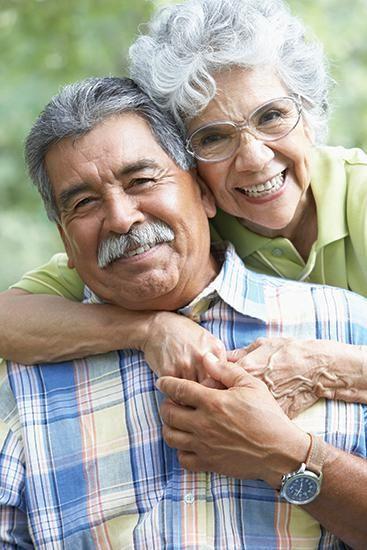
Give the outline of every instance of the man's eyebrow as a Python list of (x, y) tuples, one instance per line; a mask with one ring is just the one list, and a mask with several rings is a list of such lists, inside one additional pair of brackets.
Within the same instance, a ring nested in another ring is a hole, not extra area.
[[(73, 198), (79, 194), (90, 189), (90, 185), (85, 182), (81, 182), (76, 184), (61, 192), (57, 200), (60, 210), (64, 210), (68, 208), (68, 206)], [(128, 176), (136, 172), (141, 171), (147, 169), (152, 169), (156, 170), (161, 167), (153, 160), (148, 158), (146, 159), (141, 159), (138, 161), (127, 164), (118, 172), (118, 177), (124, 176)]]
[(76, 184), (69, 188), (62, 191), (59, 196), (57, 200), (58, 204), (60, 210), (64, 210), (68, 208), (68, 206), (74, 197), (83, 192), (90, 189), (90, 185), (85, 182), (81, 182)]
[(128, 176), (132, 174), (133, 173), (147, 169), (155, 169), (155, 170), (159, 168), (159, 166), (154, 160), (146, 158), (147, 159), (141, 159), (138, 161), (130, 163), (124, 166), (119, 172), (119, 176)]

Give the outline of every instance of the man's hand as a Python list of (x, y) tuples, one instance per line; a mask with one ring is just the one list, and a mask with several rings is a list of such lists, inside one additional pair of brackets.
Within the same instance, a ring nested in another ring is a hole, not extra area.
[(225, 362), (218, 361), (210, 352), (204, 358), (204, 365), (210, 376), (228, 388), (223, 390), (207, 388), (192, 381), (163, 377), (157, 382), (157, 387), (169, 398), (161, 405), (161, 415), (164, 423), (163, 436), (168, 445), (179, 450), (178, 457), (182, 467), (195, 471), (212, 471), (238, 478), (249, 479), (261, 478), (275, 487), (279, 486), (282, 474), (296, 468), (305, 459), (309, 445), (309, 436), (290, 421), (284, 413), (263, 382), (245, 372), (241, 367)]
[(249, 373), (265, 382), (279, 404), (289, 417), (293, 418), (316, 402), (321, 397), (352, 402), (367, 402), (367, 348), (360, 346), (354, 346), (338, 342), (322, 340), (298, 340), (291, 338), (277, 338), (260, 338), (245, 348), (227, 352), (227, 359), (242, 367)]
[(153, 313), (148, 332), (148, 337), (142, 347), (147, 362), (152, 370), (159, 376), (171, 376), (197, 381), (211, 387), (222, 387), (209, 377), (203, 364), (203, 356), (209, 352), (224, 361), (226, 353), (224, 344), (209, 332), (193, 321), (181, 315), (175, 313), (162, 311)]

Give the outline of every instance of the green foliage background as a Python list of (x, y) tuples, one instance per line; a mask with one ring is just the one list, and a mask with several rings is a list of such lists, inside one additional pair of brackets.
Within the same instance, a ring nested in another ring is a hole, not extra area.
[[(0, 244), (1, 256), (0, 291), (19, 278), (23, 272), (46, 261), (53, 252), (63, 250), (56, 229), (47, 219), (37, 193), (26, 177), (23, 162), (23, 141), (34, 119), (52, 95), (56, 93), (62, 84), (92, 75), (123, 74), (126, 70), (126, 55), (128, 46), (136, 34), (139, 23), (146, 21), (156, 4), (164, 4), (170, 1), (128, 0), (18, 0), (0, 0)], [(322, 40), (330, 60), (331, 72), (337, 83), (333, 92), (334, 108), (331, 120), (330, 143), (367, 148), (367, 45), (366, 38), (367, 0), (354, 0), (352, 4), (346, 0), (290, 0), (293, 11), (305, 20), (314, 33)]]

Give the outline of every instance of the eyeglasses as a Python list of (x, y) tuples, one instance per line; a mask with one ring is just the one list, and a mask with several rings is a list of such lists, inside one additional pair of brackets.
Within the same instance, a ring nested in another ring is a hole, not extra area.
[(244, 123), (237, 123), (230, 121), (213, 122), (195, 130), (188, 138), (186, 142), (186, 150), (197, 159), (206, 162), (218, 162), (230, 158), (240, 146), (241, 132), (246, 131), (257, 139), (267, 142), (277, 140), (286, 136), (296, 127), (300, 119), (302, 108), (301, 101), (291, 97), (281, 97), (267, 102), (255, 109)]

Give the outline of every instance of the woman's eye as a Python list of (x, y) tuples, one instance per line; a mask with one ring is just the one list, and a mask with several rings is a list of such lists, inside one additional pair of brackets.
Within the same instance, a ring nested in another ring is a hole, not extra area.
[(212, 133), (201, 136), (199, 140), (193, 142), (193, 146), (199, 148), (207, 149), (211, 148), (215, 148), (218, 146), (222, 146), (233, 139), (235, 136), (235, 132), (223, 131), (217, 131), (216, 133)]
[(262, 114), (259, 120), (259, 125), (265, 125), (270, 123), (274, 123), (278, 122), (284, 118), (284, 116), (282, 112), (278, 110), (269, 110)]
[(210, 134), (206, 136), (204, 136), (201, 140), (201, 145), (203, 146), (207, 146), (218, 143), (219, 142), (229, 137), (221, 134)]

